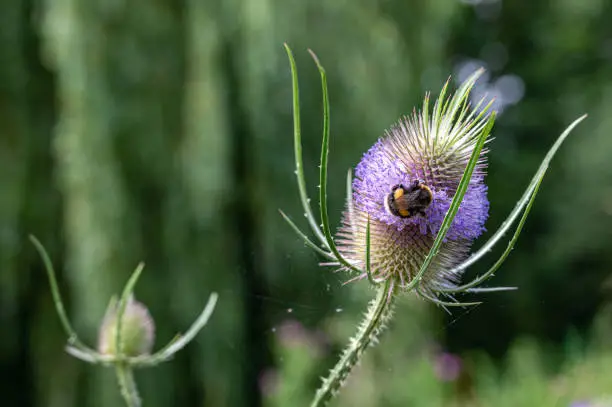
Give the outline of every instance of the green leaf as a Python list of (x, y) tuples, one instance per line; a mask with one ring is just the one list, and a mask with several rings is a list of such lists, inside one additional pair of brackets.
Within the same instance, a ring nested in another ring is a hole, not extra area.
[(470, 302), (466, 303), (458, 302), (451, 302), (443, 301), (437, 298), (431, 296), (421, 290), (420, 287), (417, 287), (417, 291), (419, 295), (432, 302), (443, 307), (462, 307), (479, 305), (483, 302)]

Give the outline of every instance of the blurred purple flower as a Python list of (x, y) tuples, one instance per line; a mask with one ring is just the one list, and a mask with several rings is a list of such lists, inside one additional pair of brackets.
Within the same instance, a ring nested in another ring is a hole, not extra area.
[(280, 326), (277, 330), (278, 338), (282, 344), (286, 346), (290, 346), (296, 343), (303, 343), (307, 341), (307, 332), (301, 323), (295, 320), (287, 320), (282, 322)]
[(434, 363), (434, 368), (435, 374), (438, 379), (442, 381), (447, 382), (455, 381), (459, 376), (461, 372), (463, 365), (462, 361), (460, 357), (454, 354), (444, 352), (436, 356)]
[(313, 355), (314, 357), (322, 354), (327, 344), (327, 339), (323, 333), (318, 331), (313, 332), (306, 329), (300, 322), (291, 319), (283, 321), (279, 327), (275, 330), (281, 346), (287, 347), (306, 346)]
[(568, 407), (612, 407), (612, 398), (603, 397), (605, 398), (601, 398), (589, 400), (577, 400), (572, 402)]
[(261, 393), (265, 396), (272, 396), (277, 390), (279, 386), (279, 381), (278, 372), (273, 369), (267, 369), (261, 373), (258, 380)]

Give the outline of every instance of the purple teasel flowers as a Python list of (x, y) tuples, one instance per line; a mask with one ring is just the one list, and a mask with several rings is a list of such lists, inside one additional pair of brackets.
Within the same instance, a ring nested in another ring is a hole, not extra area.
[[(511, 290), (515, 287), (479, 287), (499, 269), (515, 245), (549, 164), (560, 146), (570, 133), (587, 115), (582, 116), (569, 125), (549, 150), (525, 191), (508, 217), (477, 251), (470, 254), (471, 243), (484, 232), (489, 208), (485, 179), (487, 142), (495, 120), (495, 112), (490, 110), (491, 103), (482, 100), (473, 107), (469, 101), (470, 91), (483, 71), (477, 71), (458, 87), (455, 93), (447, 97), (448, 81), (431, 109), (427, 95), (421, 110), (395, 124), (364, 156), (356, 168), (354, 181), (350, 170), (347, 179), (347, 201), (342, 223), (335, 239), (332, 234), (328, 216), (327, 197), (327, 172), (329, 153), (329, 104), (326, 73), (315, 54), (310, 51), (321, 76), (323, 100), (323, 130), (319, 179), (319, 223), (310, 206), (303, 169), (297, 72), (291, 49), (285, 44), (291, 67), (293, 90), (294, 146), (297, 183), (304, 214), (316, 239), (316, 244), (286, 215), (281, 211), (283, 217), (306, 245), (326, 259), (325, 265), (330, 265), (353, 274), (351, 281), (367, 279), (376, 289), (376, 296), (370, 303), (365, 317), (335, 366), (324, 380), (314, 396), (311, 407), (322, 407), (338, 392), (367, 347), (372, 344), (391, 318), (396, 294), (404, 292), (412, 292), (445, 308), (478, 304), (457, 302), (453, 296), (458, 293)], [(518, 219), (518, 224), (503, 253), (487, 271), (470, 282), (461, 284), (459, 280), (464, 271), (491, 250)]]
[[(419, 271), (433, 244), (456, 193), (466, 167), (483, 132), (486, 140), (494, 119), (487, 105), (478, 111), (483, 102), (470, 112), (465, 102), (469, 91), (481, 72), (476, 72), (456, 95), (448, 99), (444, 97), (449, 82), (444, 87), (430, 117), (427, 112), (429, 101), (426, 96), (422, 112), (415, 111), (411, 117), (403, 118), (370, 148), (356, 167), (352, 198), (344, 215), (343, 224), (338, 234), (338, 247), (341, 254), (353, 264), (359, 264), (365, 271), (365, 238), (368, 221), (370, 225), (370, 265), (372, 278), (376, 280), (391, 280), (390, 292), (407, 287)], [(483, 233), (489, 209), (485, 179), (486, 163), (485, 159), (486, 149), (481, 149), (464, 196), (437, 254), (421, 282), (422, 292), (432, 297), (439, 289), (454, 288), (459, 276), (448, 272), (467, 256), (472, 241)], [(419, 211), (400, 213), (392, 208), (401, 206), (393, 195), (397, 195), (398, 187), (403, 197), (403, 206), (409, 209), (416, 207)], [(403, 192), (413, 190), (414, 198)], [(356, 279), (368, 277), (364, 271)], [(420, 198), (425, 199), (420, 203), (414, 201)]]

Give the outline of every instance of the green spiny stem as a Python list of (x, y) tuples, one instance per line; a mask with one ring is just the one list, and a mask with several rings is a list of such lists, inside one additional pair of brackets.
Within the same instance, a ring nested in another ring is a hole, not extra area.
[(377, 296), (370, 304), (365, 317), (361, 324), (357, 333), (350, 341), (348, 346), (343, 353), (339, 361), (331, 371), (328, 377), (324, 379), (322, 385), (317, 391), (310, 407), (321, 407), (325, 405), (334, 397), (337, 392), (343, 385), (352, 370), (359, 362), (366, 348), (374, 341), (385, 326), (386, 322), (390, 319), (392, 313), (394, 294), (389, 292), (393, 290), (393, 281), (389, 280), (377, 287)]
[(141, 399), (138, 392), (131, 367), (125, 363), (117, 363), (115, 367), (117, 377), (122, 395), (128, 407), (141, 407), (142, 405)]

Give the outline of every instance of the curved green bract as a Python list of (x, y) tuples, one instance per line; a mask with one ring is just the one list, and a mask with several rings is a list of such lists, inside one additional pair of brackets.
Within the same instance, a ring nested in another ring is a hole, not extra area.
[(301, 202), (303, 207), (305, 216), (307, 219), (313, 232), (324, 245), (326, 240), (319, 228), (310, 206), (310, 201), (306, 189), (306, 184), (304, 172), (302, 153), (300, 114), (298, 77), (296, 64), (290, 47), (285, 42), (284, 46), (290, 62), (292, 78), (293, 96), (293, 112), (294, 134), (294, 153), (296, 170), (295, 170)]
[(532, 207), (540, 185), (552, 159), (562, 144), (576, 126), (588, 116), (585, 114), (571, 123), (559, 137), (548, 152), (523, 195), (513, 210), (503, 224), (496, 232), (480, 249), (461, 264), (451, 270), (450, 273), (459, 273), (474, 263), (490, 251), (512, 225), (522, 210), (525, 209), (516, 230), (505, 251), (496, 262), (486, 273), (469, 283), (453, 288), (443, 288), (438, 291), (449, 293), (454, 293), (467, 290), (483, 282), (490, 277), (503, 263), (513, 248), (522, 230), (524, 224)]
[(327, 179), (327, 168), (329, 145), (329, 104), (326, 75), (324, 69), (313, 52), (309, 50), (316, 64), (321, 76), (323, 95), (324, 123), (324, 131), (321, 154), (319, 203), (321, 218), (321, 230), (318, 225), (309, 204), (310, 200), (307, 194), (303, 166), (300, 121), (299, 90), (296, 64), (290, 47), (285, 42), (284, 46), (289, 59), (292, 74), (293, 94), (294, 145), (296, 172), (301, 202), (307, 219), (313, 232), (319, 240), (324, 249), (330, 250), (328, 252), (322, 249), (312, 242), (297, 226), (293, 221), (281, 211), (282, 216), (308, 247), (312, 248), (321, 255), (329, 259), (337, 260), (339, 264), (354, 272), (361, 273), (358, 269), (343, 258), (337, 249), (331, 233), (327, 211), (327, 199), (326, 195)]
[(316, 251), (320, 255), (329, 259), (333, 260), (336, 258), (330, 253), (326, 252), (311, 241), (297, 226), (282, 210), (278, 210), (283, 218), (291, 227), (300, 238), (304, 241), (305, 245)]
[(411, 290), (419, 285), (422, 277), (437, 254), (442, 243), (456, 215), (460, 205), (467, 190), (473, 171), (479, 161), (481, 152), (494, 123), (495, 119), (495, 113), (493, 112), (487, 121), (480, 133), (469, 161), (465, 169), (450, 206), (446, 214), (432, 246), (419, 271), (409, 284), (405, 287), (407, 291)]
[(164, 347), (153, 355), (135, 357), (130, 359), (130, 364), (135, 367), (152, 366), (168, 360), (175, 354), (191, 342), (203, 327), (207, 324), (215, 309), (218, 298), (218, 294), (213, 292), (210, 296), (206, 305), (198, 317), (187, 331), (182, 335), (178, 335), (174, 338)]
[(361, 271), (347, 261), (339, 252), (332, 237), (327, 208), (327, 173), (329, 149), (330, 129), (330, 110), (327, 83), (327, 79), (325, 70), (312, 50), (308, 50), (316, 64), (320, 74), (322, 87), (323, 107), (323, 132), (321, 152), (320, 169), (319, 201), (322, 231), (328, 248), (341, 265), (357, 273), (361, 273)]
[(54, 268), (49, 256), (41, 242), (34, 236), (30, 234), (29, 238), (42, 258), (48, 278), (55, 307), (61, 323), (68, 338), (69, 345), (77, 349), (89, 358), (94, 358), (98, 354), (94, 350), (88, 347), (79, 339), (66, 314), (65, 310), (59, 289)]
[(365, 256), (366, 274), (368, 279), (373, 285), (377, 285), (378, 283), (374, 278), (372, 274), (371, 267), (371, 237), (370, 233), (371, 233), (370, 229), (371, 225), (369, 215), (368, 217), (366, 227), (366, 258)]
[(132, 294), (136, 284), (144, 268), (144, 263), (141, 262), (133, 272), (125, 286), (117, 306), (116, 327), (115, 337), (116, 351), (118, 357), (124, 356), (123, 353), (122, 331), (123, 323), (123, 318), (129, 299)]
[(440, 290), (441, 292), (452, 293), (462, 292), (481, 284), (489, 278), (499, 269), (513, 249), (523, 228), (533, 204), (545, 172), (544, 172), (533, 190), (527, 206), (520, 220), (516, 230), (513, 236), (505, 250), (496, 262), (487, 272), (473, 280), (469, 283), (452, 288), (445, 288)]

